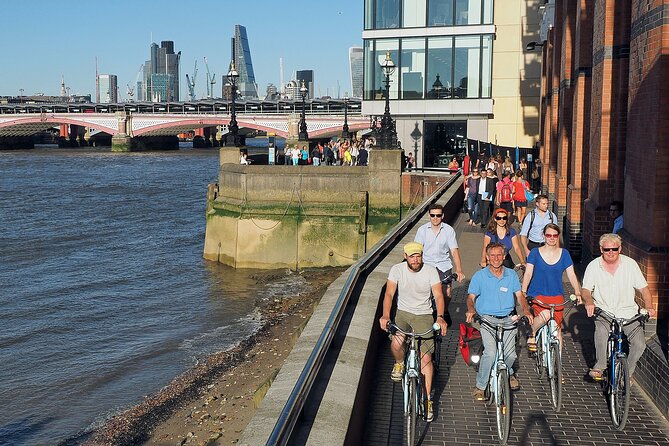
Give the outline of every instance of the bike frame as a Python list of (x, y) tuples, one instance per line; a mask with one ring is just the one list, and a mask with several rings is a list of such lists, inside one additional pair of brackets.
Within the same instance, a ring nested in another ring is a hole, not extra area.
[(559, 328), (554, 317), (555, 307), (564, 306), (575, 300), (570, 297), (571, 298), (559, 304), (550, 304), (542, 302), (540, 299), (534, 298), (528, 300), (537, 302), (540, 306), (544, 307), (550, 311), (550, 315), (548, 320), (537, 332), (535, 336), (537, 346), (541, 342), (543, 352), (543, 364), (546, 368), (548, 377), (550, 378), (554, 376), (555, 371), (553, 367), (553, 361), (551, 361), (551, 351), (550, 346), (555, 344), (559, 345), (560, 341), (558, 335)]
[(502, 325), (504, 324), (492, 324), (479, 316), (477, 321), (481, 323), (481, 326), (486, 326), (491, 333), (494, 331), (496, 342), (496, 353), (494, 363), (490, 373), (488, 386), (495, 400), (495, 404), (499, 404), (499, 392), (497, 376), (501, 370), (507, 370), (508, 368), (505, 362), (504, 351), (503, 332), (517, 328), (517, 323)]

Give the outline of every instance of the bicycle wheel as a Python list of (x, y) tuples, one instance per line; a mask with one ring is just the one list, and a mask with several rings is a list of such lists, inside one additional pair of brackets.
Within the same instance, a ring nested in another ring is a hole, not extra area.
[(629, 385), (628, 361), (625, 355), (616, 358), (615, 362), (613, 378), (612, 382), (610, 383), (611, 389), (609, 397), (609, 402), (611, 417), (614, 427), (618, 430), (623, 430), (625, 426), (627, 419), (629, 407), (630, 392)]
[(537, 349), (535, 357), (535, 370), (539, 378), (542, 379), (545, 373), (545, 363), (544, 365), (545, 357), (543, 345), (543, 333), (536, 337)]
[(559, 343), (550, 345), (550, 350), (551, 372), (549, 378), (549, 384), (551, 395), (551, 402), (555, 412), (559, 412), (561, 408), (562, 386), (562, 374), (560, 349)]
[(497, 390), (498, 392), (496, 404), (496, 412), (498, 436), (501, 444), (506, 444), (510, 429), (511, 403), (511, 395), (508, 371), (505, 369), (501, 369), (497, 375)]
[(405, 411), (406, 433), (406, 442), (407, 446), (414, 446), (416, 431), (416, 423), (418, 404), (417, 397), (418, 399), (417, 390), (417, 378), (410, 378), (408, 385), (408, 403)]

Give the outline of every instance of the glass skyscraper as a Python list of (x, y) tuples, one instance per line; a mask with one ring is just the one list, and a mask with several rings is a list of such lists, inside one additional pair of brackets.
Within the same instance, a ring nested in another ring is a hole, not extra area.
[(174, 41), (162, 41), (160, 48), (156, 43), (152, 43), (150, 47), (150, 52), (151, 58), (144, 63), (143, 82), (142, 88), (138, 88), (138, 99), (145, 101), (156, 102), (179, 101), (180, 96), (179, 77), (179, 65), (181, 52), (174, 54)]
[(97, 94), (101, 103), (118, 103), (117, 75), (103, 74), (99, 74), (98, 77), (98, 90)]
[(349, 50), (349, 58), (351, 82), (351, 97), (358, 98), (363, 98), (363, 47), (351, 47)]
[(258, 90), (253, 68), (247, 34), (245, 26), (239, 25), (235, 25), (235, 33), (231, 43), (231, 58), (235, 63), (235, 67), (239, 74), (238, 85), (238, 94), (247, 99), (258, 99)]

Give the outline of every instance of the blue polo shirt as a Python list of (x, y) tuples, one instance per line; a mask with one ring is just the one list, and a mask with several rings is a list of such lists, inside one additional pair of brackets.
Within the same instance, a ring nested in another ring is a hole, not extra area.
[(517, 275), (515, 271), (509, 268), (503, 267), (503, 273), (501, 279), (492, 274), (489, 268), (482, 269), (476, 272), (472, 278), (468, 290), (468, 294), (473, 294), (476, 298), (475, 308), (478, 314), (483, 315), (506, 316), (510, 314), (515, 308), (515, 300), (514, 293), (520, 291), (520, 283)]

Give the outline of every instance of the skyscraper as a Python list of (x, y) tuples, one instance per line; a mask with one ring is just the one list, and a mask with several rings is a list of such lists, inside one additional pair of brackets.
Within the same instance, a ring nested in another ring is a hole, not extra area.
[(313, 70), (298, 70), (296, 73), (296, 79), (298, 82), (298, 88), (301, 88), (301, 83), (303, 80), (305, 85), (308, 89), (308, 98), (313, 99), (314, 97), (314, 74)]
[(239, 74), (238, 87), (238, 92), (243, 98), (252, 99), (258, 99), (258, 90), (253, 68), (247, 34), (245, 26), (239, 25), (235, 25), (235, 33), (231, 43), (231, 58), (235, 63), (235, 67)]
[(118, 103), (117, 75), (107, 74), (99, 74), (98, 77), (98, 86), (97, 97), (99, 97), (100, 103)]
[(150, 47), (150, 60), (145, 61), (144, 68), (142, 89), (138, 88), (138, 99), (153, 102), (178, 101), (180, 97), (179, 80), (179, 65), (181, 52), (174, 54), (174, 41), (162, 41), (160, 48), (156, 43), (152, 43)]
[(351, 97), (358, 98), (362, 98), (363, 94), (363, 47), (351, 47), (349, 50), (350, 76), (351, 76)]

